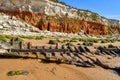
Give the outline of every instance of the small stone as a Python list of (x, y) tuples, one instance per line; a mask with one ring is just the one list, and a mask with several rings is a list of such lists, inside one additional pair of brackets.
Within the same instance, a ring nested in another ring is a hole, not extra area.
[(24, 75), (28, 75), (30, 73), (27, 71), (21, 71), (21, 74)]
[(12, 16), (12, 20), (16, 20), (16, 17), (14, 16)]
[(0, 20), (0, 24), (4, 23), (3, 22), (3, 20)]
[(3, 26), (5, 28), (9, 28), (12, 27), (8, 25), (10, 24), (4, 23)]
[(0, 29), (3, 29), (3, 26), (0, 25)]
[(43, 60), (39, 59), (36, 61), (40, 62)]

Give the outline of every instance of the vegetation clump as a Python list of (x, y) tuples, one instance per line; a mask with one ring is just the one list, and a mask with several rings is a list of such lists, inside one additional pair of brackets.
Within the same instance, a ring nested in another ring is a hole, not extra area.
[(99, 39), (93, 38), (80, 38), (79, 41), (87, 42), (91, 42), (98, 43), (99, 41)]
[[(22, 36), (24, 35), (18, 37), (20, 38), (23, 39), (21, 38), (26, 39), (32, 39), (37, 40), (41, 40), (45, 38), (44, 36)], [(0, 39), (1, 41), (6, 42), (8, 40), (10, 40), (14, 37), (11, 35), (0, 35)]]
[(51, 1), (55, 2), (65, 5), (67, 4), (59, 0), (52, 0)]
[(71, 42), (75, 42), (79, 41), (79, 38), (73, 38), (69, 41)]
[(21, 35), (23, 36), (19, 36), (20, 38), (29, 39), (34, 39), (36, 37), (32, 36), (25, 36)]
[(12, 36), (10, 35), (0, 35), (0, 40), (4, 42), (8, 41), (6, 40), (8, 39), (12, 39)]
[(5, 36), (1, 35), (0, 36), (0, 40), (6, 42), (6, 40)]
[(93, 13), (92, 12), (91, 17), (94, 21), (98, 21), (97, 20), (99, 16), (97, 13)]
[(68, 39), (61, 41), (64, 43), (70, 42), (70, 40), (66, 40)]
[(44, 36), (37, 36), (36, 35), (35, 40), (41, 40), (45, 38)]
[(101, 39), (101, 43), (113, 43), (117, 41), (114, 39)]
[(9, 76), (22, 75), (26, 75), (30, 73), (27, 71), (18, 70), (16, 71), (10, 71), (6, 74)]
[(46, 37), (42, 36), (22, 36), (24, 35), (18, 37), (22, 38), (29, 39), (41, 40)]
[(113, 43), (118, 40), (112, 39), (107, 39), (95, 38), (73, 38), (69, 40), (63, 40), (63, 43), (70, 42), (76, 42), (80, 41), (93, 43)]
[(91, 42), (84, 42), (83, 45), (88, 46), (93, 46), (93, 43)]
[(12, 39), (14, 37), (11, 35), (5, 35), (5, 38), (8, 39)]

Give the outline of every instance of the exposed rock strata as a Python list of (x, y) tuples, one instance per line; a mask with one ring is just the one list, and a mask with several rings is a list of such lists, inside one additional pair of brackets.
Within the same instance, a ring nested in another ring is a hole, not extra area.
[[(32, 26), (28, 24), (23, 20), (20, 20), (13, 16), (11, 17), (2, 13), (0, 15), (0, 34), (11, 35), (17, 35), (32, 36), (52, 36), (56, 37), (60, 36), (73, 38), (78, 37), (78, 38), (81, 37), (88, 37), (85, 35), (83, 35), (85, 34), (81, 32), (80, 34), (71, 34), (73, 33), (69, 34), (67, 33), (55, 32), (45, 31), (39, 30), (39, 29)], [(93, 36), (88, 36), (90, 37), (95, 37)]]
[[(106, 25), (111, 27), (112, 31), (111, 33), (120, 33), (120, 21), (118, 20), (114, 20), (108, 19), (99, 15), (96, 13), (86, 10), (80, 10), (73, 8), (69, 6), (63, 5), (62, 4), (53, 2), (49, 0), (17, 0), (1, 0), (0, 3), (0, 8), (3, 9), (7, 10), (11, 10), (14, 16), (18, 17), (35, 26), (41, 29), (42, 30), (57, 31), (71, 33), (78, 33), (81, 29), (82, 28), (77, 25), (81, 24), (81, 20), (85, 19), (86, 21), (90, 21), (89, 23), (87, 22), (88, 26), (84, 28), (85, 33), (97, 35), (103, 35), (109, 33), (107, 32), (111, 32), (105, 27), (104, 29), (102, 26)], [(73, 25), (70, 20), (70, 19), (63, 20), (62, 23), (60, 20), (59, 22), (59, 19), (63, 19), (63, 17), (71, 18), (76, 19), (80, 19), (78, 20), (72, 20), (73, 24), (75, 21), (75, 24)], [(48, 16), (37, 14), (33, 14), (32, 12), (37, 12), (39, 13), (48, 15)], [(50, 16), (59, 16), (59, 18), (53, 18), (49, 17)], [(97, 23), (100, 23), (105, 25), (103, 25), (98, 25)], [(17, 10), (21, 10), (23, 12), (15, 11)], [(72, 29), (69, 27), (73, 27), (74, 26), (74, 28)], [(47, 19), (48, 17), (51, 19), (49, 20)], [(68, 21), (67, 22), (63, 22), (64, 21)], [(94, 28), (92, 25), (94, 24)], [(98, 28), (99, 27), (100, 30), (98, 30)], [(50, 26), (51, 28), (47, 27)], [(103, 30), (103, 32), (101, 32), (102, 30)], [(102, 27), (101, 29), (100, 26)], [(95, 21), (96, 23), (94, 23)], [(81, 26), (83, 25), (79, 25)], [(99, 26), (97, 27), (95, 26)], [(105, 33), (104, 30), (105, 29)], [(56, 22), (53, 22), (54, 21)], [(54, 28), (56, 29), (53, 29)], [(87, 29), (88, 28), (90, 29)]]
[(58, 32), (73, 33), (78, 33), (82, 30), (83, 30), (85, 34), (101, 35), (104, 35), (108, 34), (108, 30), (109, 30), (108, 26), (95, 22), (90, 22), (89, 20), (89, 22), (84, 20), (74, 19), (66, 17), (57, 17), (59, 16), (54, 17), (45, 15), (38, 13), (31, 12), (27, 11), (11, 11), (13, 12), (5, 10), (0, 10), (1, 13), (4, 13), (11, 16), (15, 16), (20, 19), (21, 19), (30, 24), (34, 26), (35, 26), (41, 30), (46, 30), (54, 32)]
[(63, 5), (62, 4), (53, 2), (49, 0), (21, 0), (23, 1), (19, 0), (8, 0), (4, 1), (6, 0), (1, 0), (0, 2), (0, 6), (2, 9), (11, 10), (21, 10), (28, 11), (39, 12), (43, 14), (46, 14), (50, 16), (55, 16), (57, 15), (61, 17), (66, 16), (68, 16), (70, 18), (81, 19), (79, 20), (86, 19), (88, 21), (94, 21), (105, 24), (106, 25), (108, 25), (108, 20), (106, 18), (102, 17), (95, 13), (90, 11), (84, 10), (79, 10), (69, 6)]
[(1, 9), (10, 10), (18, 10), (29, 11), (36, 12), (49, 15), (50, 16), (55, 16), (57, 15), (61, 17), (66, 16), (71, 18), (80, 19), (80, 20), (84, 19), (88, 21), (93, 21), (101, 23), (107, 25), (111, 26), (112, 24), (113, 28), (115, 26), (120, 27), (120, 21), (118, 20), (106, 19), (108, 18), (103, 17), (96, 13), (88, 10), (77, 9), (67, 5), (63, 5), (59, 3), (53, 2), (50, 0), (0, 0), (0, 7)]

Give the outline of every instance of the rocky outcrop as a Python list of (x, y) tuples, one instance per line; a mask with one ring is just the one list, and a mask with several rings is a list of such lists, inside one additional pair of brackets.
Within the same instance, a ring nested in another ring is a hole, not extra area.
[(15, 16), (20, 19), (21, 19), (30, 24), (34, 26), (35, 26), (41, 30), (46, 30), (54, 32), (58, 32), (73, 33), (78, 33), (82, 30), (83, 30), (85, 34), (101, 35), (105, 35), (107, 34), (109, 29), (108, 28), (107, 26), (96, 22), (91, 22), (89, 21), (88, 23), (88, 21), (76, 19), (65, 17), (54, 16), (54, 17), (43, 14), (37, 13), (26, 11), (18, 11), (20, 10), (14, 11), (0, 10), (1, 13), (4, 13), (11, 16)]

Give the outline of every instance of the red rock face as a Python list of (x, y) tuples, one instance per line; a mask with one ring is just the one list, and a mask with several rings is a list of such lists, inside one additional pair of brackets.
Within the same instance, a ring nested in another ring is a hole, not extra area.
[(77, 19), (73, 19), (65, 17), (59, 17), (55, 16), (57, 17), (48, 16), (44, 14), (37, 13), (25, 11), (14, 11), (0, 10), (0, 13), (4, 13), (11, 16), (15, 16), (20, 19), (21, 19), (30, 24), (34, 26), (39, 28), (40, 30), (44, 30), (60, 32), (71, 33), (79, 33), (81, 29), (82, 30), (83, 30), (85, 34), (101, 35), (105, 35), (108, 34), (109, 30), (109, 27), (105, 25), (99, 23), (91, 22), (90, 22), (83, 20), (82, 21)]
[(109, 28), (108, 26), (98, 23), (94, 22), (91, 22), (83, 20), (83, 24), (84, 24), (83, 30), (84, 30), (86, 34), (90, 34), (99, 35), (104, 35), (108, 34)]

